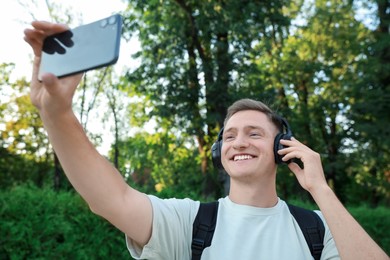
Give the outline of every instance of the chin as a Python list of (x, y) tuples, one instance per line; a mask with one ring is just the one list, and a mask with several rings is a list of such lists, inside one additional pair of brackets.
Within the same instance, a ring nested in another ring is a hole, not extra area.
[(230, 177), (235, 178), (246, 177), (255, 176), (257, 175), (256, 171), (251, 171), (237, 170), (233, 171), (235, 170), (231, 171), (229, 171), (230, 173), (229, 172)]

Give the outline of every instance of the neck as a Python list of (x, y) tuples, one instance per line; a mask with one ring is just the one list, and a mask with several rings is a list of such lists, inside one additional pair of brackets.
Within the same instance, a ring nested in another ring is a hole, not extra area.
[(246, 205), (265, 208), (272, 207), (276, 205), (278, 200), (276, 189), (276, 185), (275, 178), (268, 181), (252, 181), (244, 182), (232, 179), (231, 180), (229, 196), (230, 200), (238, 204)]

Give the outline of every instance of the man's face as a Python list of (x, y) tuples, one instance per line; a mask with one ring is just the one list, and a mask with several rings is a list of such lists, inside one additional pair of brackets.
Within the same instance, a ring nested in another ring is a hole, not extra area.
[(276, 166), (274, 161), (273, 146), (275, 137), (278, 132), (275, 125), (270, 121), (264, 113), (253, 110), (247, 110), (235, 113), (227, 122), (224, 129), (221, 159), (224, 168), (232, 178), (248, 177), (266, 174), (271, 174), (275, 173)]

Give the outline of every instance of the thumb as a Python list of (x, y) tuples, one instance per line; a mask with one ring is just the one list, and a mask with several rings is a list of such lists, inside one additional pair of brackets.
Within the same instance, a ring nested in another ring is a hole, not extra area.
[(46, 89), (48, 93), (53, 94), (54, 94), (59, 90), (57, 90), (59, 87), (59, 83), (58, 79), (54, 74), (50, 73), (45, 73), (41, 76), (41, 80)]

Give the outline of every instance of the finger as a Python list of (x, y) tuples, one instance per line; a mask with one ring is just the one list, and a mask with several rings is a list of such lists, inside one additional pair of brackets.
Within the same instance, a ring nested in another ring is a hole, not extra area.
[(68, 30), (68, 26), (61, 24), (55, 24), (42, 21), (33, 21), (31, 24), (33, 28), (28, 28), (24, 30), (24, 39), (32, 48), (35, 56), (33, 66), (33, 71), (32, 78), (33, 86), (37, 86), (40, 85), (38, 78), (38, 73), (41, 59), (43, 43), (45, 38), (49, 35), (57, 33)]
[(291, 146), (295, 144), (303, 144), (297, 140), (297, 139), (293, 137), (292, 136), (290, 140), (286, 139), (282, 139), (280, 140), (281, 144), (285, 145), (286, 146)]
[(24, 37), (25, 41), (29, 42), (30, 43), (32, 41), (36, 41), (38, 39), (43, 39), (45, 36), (44, 32), (42, 31), (28, 28), (24, 30)]
[(71, 105), (71, 101), (74, 94), (79, 81), (80, 81), (80, 74), (70, 76), (66, 77), (60, 79), (51, 73), (43, 73), (41, 76), (42, 85), (50, 96), (59, 100), (65, 101), (65, 104)]
[(288, 164), (288, 168), (298, 177), (298, 174), (301, 174), (303, 171), (303, 167), (299, 166), (300, 165), (294, 162), (292, 162)]
[(37, 55), (36, 55), (33, 62), (32, 80), (32, 87), (39, 84), (40, 85), (38, 78), (38, 74), (39, 70), (41, 57)]
[(24, 32), (24, 39), (32, 48), (35, 56), (40, 56), (41, 54), (41, 47), (45, 36), (43, 32), (31, 29), (25, 29)]
[(54, 74), (50, 73), (45, 73), (41, 75), (41, 79), (42, 83), (46, 89), (49, 94), (54, 95), (58, 93), (59, 82), (58, 79)]
[(24, 30), (24, 40), (28, 43), (30, 44), (33, 49), (34, 53), (34, 55), (40, 56), (43, 43), (45, 38), (53, 34), (59, 33), (65, 31), (69, 29), (68, 26), (61, 24), (55, 24), (42, 21), (35, 21), (31, 23), (33, 27), (33, 29), (28, 28)]
[(278, 149), (278, 154), (283, 155), (285, 155), (292, 152), (297, 151), (298, 148), (299, 150), (299, 148), (292, 146), (285, 146), (285, 147), (279, 150)]
[(292, 135), (291, 140), (292, 142), (296, 142), (296, 143), (304, 145), (304, 144), (297, 139), (293, 136)]
[(37, 30), (44, 32), (45, 35), (48, 36), (58, 33), (68, 30), (69, 30), (69, 27), (67, 25), (63, 24), (52, 23), (44, 21), (34, 21), (30, 24)]
[(290, 152), (286, 154), (282, 157), (282, 161), (291, 161), (289, 160), (293, 161), (294, 159), (301, 160), (302, 162), (302, 157), (299, 152)]

